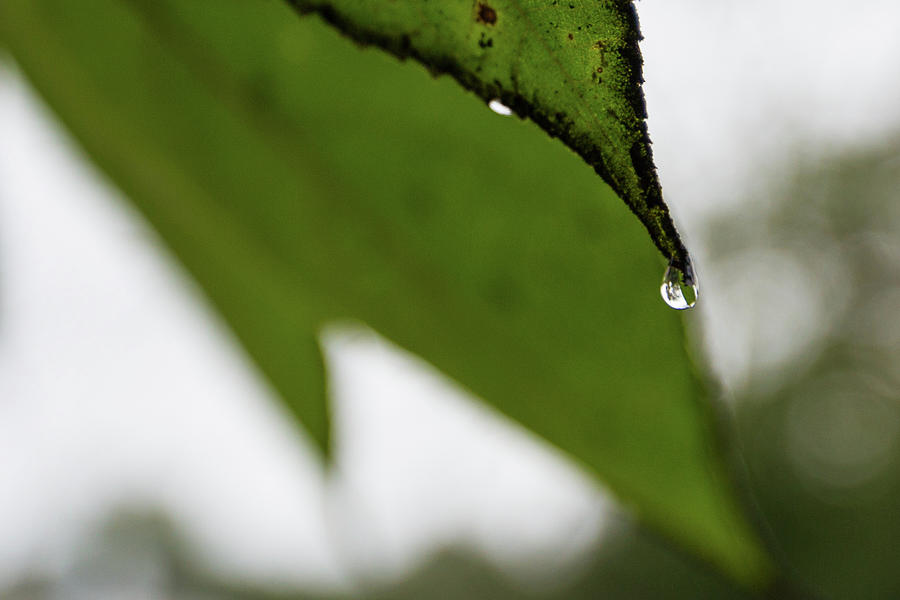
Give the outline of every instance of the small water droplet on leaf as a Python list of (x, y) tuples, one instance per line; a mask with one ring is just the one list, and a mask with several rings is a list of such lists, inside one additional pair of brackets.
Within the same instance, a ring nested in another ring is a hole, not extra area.
[(488, 104), (489, 108), (496, 113), (503, 116), (510, 116), (514, 113), (511, 108), (505, 105), (498, 99), (493, 99)]
[(678, 310), (690, 309), (695, 306), (699, 293), (699, 287), (691, 263), (687, 262), (683, 269), (675, 264), (670, 262), (664, 274), (660, 290), (662, 298), (668, 306)]

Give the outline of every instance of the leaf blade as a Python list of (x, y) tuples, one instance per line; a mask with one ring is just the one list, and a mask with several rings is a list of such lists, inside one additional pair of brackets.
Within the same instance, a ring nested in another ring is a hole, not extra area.
[[(334, 318), (357, 317), (439, 367), (506, 413), (563, 449), (610, 485), (647, 523), (746, 583), (766, 578), (769, 565), (737, 507), (711, 445), (708, 418), (695, 401), (700, 391), (684, 353), (680, 320), (642, 283), (659, 275), (658, 259), (643, 248), (630, 216), (613, 202), (596, 202), (596, 179), (534, 132), (494, 118), (441, 82), (430, 82), (371, 53), (359, 53), (308, 22), (298, 23), (276, 4), (129, 2), (94, 0), (76, 8), (64, 2), (6, 2), (0, 30), (34, 81), (93, 155), (137, 203), (207, 291), (263, 368), (273, 360), (282, 367), (266, 371), (288, 402), (305, 399), (302, 386), (284, 383), (298, 346), (318, 324)], [(253, 336), (265, 337), (273, 351), (260, 350)]]

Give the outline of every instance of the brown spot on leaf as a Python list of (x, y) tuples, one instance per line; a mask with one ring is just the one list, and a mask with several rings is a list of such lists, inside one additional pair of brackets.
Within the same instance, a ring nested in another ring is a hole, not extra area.
[(488, 25), (494, 25), (497, 21), (497, 14), (496, 10), (485, 3), (479, 2), (477, 6), (477, 13), (476, 20), (481, 23)]
[(571, 40), (575, 39), (574, 38), (573, 34), (571, 33), (568, 34), (568, 39)]

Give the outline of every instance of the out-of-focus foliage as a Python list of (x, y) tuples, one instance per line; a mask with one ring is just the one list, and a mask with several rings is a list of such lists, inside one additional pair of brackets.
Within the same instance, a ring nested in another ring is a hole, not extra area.
[(285, 400), (324, 448), (328, 435), (321, 362), (313, 341), (318, 326), (333, 319), (358, 318), (454, 377), (496, 407), (564, 450), (597, 476), (649, 526), (746, 584), (766, 579), (769, 564), (736, 503), (714, 443), (709, 411), (685, 353), (681, 321), (655, 293), (662, 266), (633, 217), (585, 165), (533, 126), (499, 118), (449, 80), (431, 81), (417, 65), (402, 66), (379, 52), (362, 52), (314, 19), (302, 20), (279, 2), (92, 0), (86, 2), (7, 0), (0, 4), (0, 36), (38, 89), (88, 151), (145, 214), (202, 286)]
[(586, 556), (584, 566), (568, 581), (558, 581), (551, 587), (529, 589), (479, 557), (451, 549), (438, 554), (400, 581), (378, 583), (364, 580), (353, 582), (351, 592), (303, 592), (285, 586), (250, 584), (225, 573), (210, 569), (180, 537), (177, 529), (163, 517), (125, 511), (113, 517), (85, 543), (79, 560), (57, 575), (35, 577), (3, 592), (3, 599), (16, 600), (50, 597), (55, 593), (67, 598), (90, 598), (94, 600), (115, 600), (126, 597), (163, 598), (174, 600), (414, 600), (432, 599), (439, 600), (591, 600), (610, 597), (617, 600), (678, 599), (689, 597), (696, 600), (748, 600), (752, 598), (728, 580), (668, 547), (627, 521), (620, 521), (601, 546)]
[[(786, 340), (800, 345), (788, 360), (774, 365), (759, 359), (738, 399), (738, 422), (754, 491), (773, 536), (797, 579), (825, 598), (884, 599), (900, 597), (900, 391), (900, 207), (900, 142), (819, 160), (799, 159), (800, 167), (787, 184), (773, 191), (777, 202), (762, 221), (730, 219), (716, 224), (717, 254), (723, 265), (748, 265), (745, 269), (729, 269), (743, 278), (752, 273), (794, 273), (791, 278), (758, 277), (744, 285), (763, 305), (761, 316), (780, 321), (785, 310), (803, 310), (816, 326), (803, 340)], [(767, 297), (782, 297), (781, 287), (797, 296), (792, 307), (767, 302)]]

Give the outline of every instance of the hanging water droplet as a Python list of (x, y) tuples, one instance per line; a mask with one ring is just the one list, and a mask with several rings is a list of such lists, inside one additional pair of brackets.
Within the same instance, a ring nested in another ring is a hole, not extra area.
[(688, 261), (683, 270), (670, 261), (665, 272), (660, 289), (661, 295), (668, 306), (678, 310), (690, 309), (695, 305), (699, 292), (699, 287), (690, 262)]
[(493, 99), (488, 104), (489, 108), (496, 113), (503, 116), (510, 116), (514, 113), (511, 108), (505, 105), (498, 99)]

